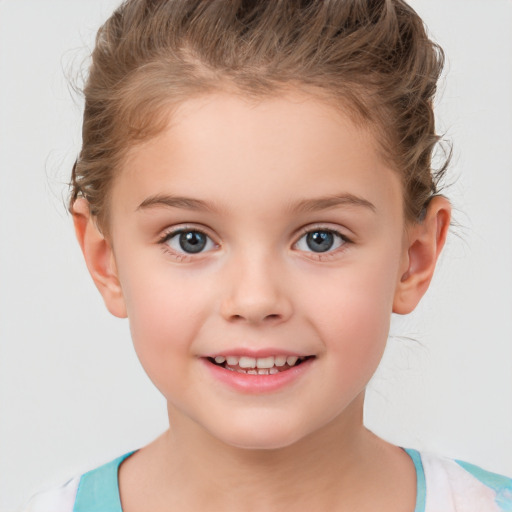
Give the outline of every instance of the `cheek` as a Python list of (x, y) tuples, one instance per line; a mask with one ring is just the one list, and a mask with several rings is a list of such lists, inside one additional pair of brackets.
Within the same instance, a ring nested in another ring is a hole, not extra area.
[[(190, 281), (167, 277), (165, 271), (160, 272), (154, 267), (152, 272), (131, 273), (128, 281), (123, 287), (130, 325), (131, 334), (135, 350), (143, 367), (158, 388), (163, 392), (162, 386), (171, 374), (178, 374), (175, 368), (184, 367), (181, 360), (193, 354), (193, 341), (196, 337), (201, 315), (202, 305), (205, 300), (201, 291), (190, 286)], [(174, 371), (169, 367), (173, 365)]]
[(306, 303), (302, 307), (311, 314), (325, 343), (329, 345), (328, 350), (340, 355), (340, 359), (354, 362), (359, 361), (376, 366), (384, 349), (388, 336), (396, 279), (396, 258), (390, 258), (390, 261), (376, 259), (369, 264), (361, 259), (357, 265), (348, 265), (333, 275), (327, 276), (324, 282), (317, 282), (310, 295), (304, 296)]
[(382, 309), (382, 304), (378, 302), (377, 294), (370, 298), (360, 289), (354, 289), (347, 296), (327, 304), (318, 303), (318, 313), (325, 321), (319, 325), (319, 329), (323, 329), (320, 333), (327, 358), (326, 362), (332, 374), (336, 376), (336, 387), (340, 390), (346, 390), (346, 394), (340, 394), (341, 398), (354, 396), (362, 392), (375, 372), (382, 358), (387, 343), (391, 312)]
[(360, 288), (354, 288), (345, 296), (341, 297), (337, 295), (334, 300), (327, 303), (318, 303), (318, 313), (324, 321), (320, 324), (324, 331), (326, 340), (332, 340), (329, 349), (346, 355), (350, 354), (367, 359), (374, 350), (380, 352), (386, 342), (388, 334), (391, 314), (390, 308), (384, 307), (379, 299), (377, 291), (373, 290), (370, 294), (366, 293)]

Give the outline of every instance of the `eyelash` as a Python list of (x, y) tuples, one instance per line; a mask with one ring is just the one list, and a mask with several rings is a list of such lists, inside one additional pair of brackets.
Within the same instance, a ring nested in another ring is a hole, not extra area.
[[(302, 250), (300, 251), (309, 255), (307, 257), (320, 261), (325, 261), (337, 255), (341, 252), (345, 250), (347, 245), (353, 243), (347, 236), (334, 229), (323, 226), (307, 227), (302, 230), (297, 240), (293, 245), (295, 249), (301, 241), (310, 234), (315, 233), (328, 233), (337, 238), (339, 245), (333, 249), (330, 248), (322, 252)], [(213, 244), (215, 247), (219, 247), (208, 234), (205, 230), (194, 226), (186, 226), (169, 230), (162, 235), (158, 242), (162, 247), (165, 252), (170, 254), (179, 261), (188, 261), (205, 253), (210, 251), (211, 248), (205, 251), (201, 248), (197, 253), (189, 252), (182, 252), (172, 248), (168, 242), (179, 235), (185, 233), (198, 233), (207, 238), (206, 245)]]
[(158, 244), (160, 244), (165, 252), (170, 254), (179, 261), (189, 261), (195, 257), (201, 256), (205, 252), (201, 251), (196, 253), (190, 252), (192, 253), (182, 252), (174, 249), (167, 243), (171, 240), (181, 234), (186, 233), (198, 233), (204, 236), (209, 242), (215, 246), (218, 246), (213, 240), (211, 236), (204, 230), (195, 226), (183, 226), (183, 227), (172, 229), (164, 233), (158, 241)]
[(300, 241), (309, 234), (314, 233), (330, 233), (339, 239), (340, 243), (336, 248), (328, 250), (324, 252), (316, 252), (312, 250), (303, 252), (309, 255), (307, 256), (318, 261), (325, 261), (335, 257), (346, 250), (348, 245), (354, 242), (346, 236), (335, 229), (319, 225), (321, 226), (307, 227), (302, 230), (298, 239), (294, 244), (295, 248)]

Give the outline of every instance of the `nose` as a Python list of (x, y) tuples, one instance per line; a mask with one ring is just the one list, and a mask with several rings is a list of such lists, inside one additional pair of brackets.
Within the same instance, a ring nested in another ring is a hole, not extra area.
[(287, 288), (288, 283), (284, 276), (283, 271), (275, 261), (271, 262), (269, 258), (257, 257), (253, 255), (231, 263), (231, 268), (222, 285), (225, 290), (221, 305), (221, 314), (224, 319), (230, 322), (245, 322), (251, 324), (277, 324), (288, 320), (292, 314), (292, 304)]

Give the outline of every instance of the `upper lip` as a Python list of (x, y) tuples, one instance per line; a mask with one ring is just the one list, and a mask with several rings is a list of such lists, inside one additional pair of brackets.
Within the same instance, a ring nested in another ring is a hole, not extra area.
[(226, 357), (229, 356), (259, 358), (263, 358), (273, 356), (295, 356), (299, 358), (307, 357), (314, 354), (283, 349), (273, 348), (252, 349), (244, 348), (233, 348), (205, 354), (205, 355), (201, 357), (212, 358), (220, 356)]

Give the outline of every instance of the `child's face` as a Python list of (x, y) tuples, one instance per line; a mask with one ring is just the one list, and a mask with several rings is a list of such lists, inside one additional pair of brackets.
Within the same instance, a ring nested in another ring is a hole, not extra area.
[[(168, 401), (172, 423), (210, 434), (230, 445), (259, 448), (285, 447), (330, 425), (360, 426), (363, 393), (380, 360), (386, 342), (395, 293), (408, 264), (401, 183), (398, 174), (387, 167), (379, 155), (375, 138), (331, 107), (311, 97), (296, 93), (254, 104), (233, 95), (212, 95), (182, 103), (167, 130), (153, 139), (132, 149), (113, 187), (110, 222), (115, 262), (135, 346), (146, 372)], [(292, 369), (274, 365), (270, 375), (243, 374), (212, 363), (214, 357), (279, 357), (269, 362), (281, 364), (284, 355), (309, 358)]]

